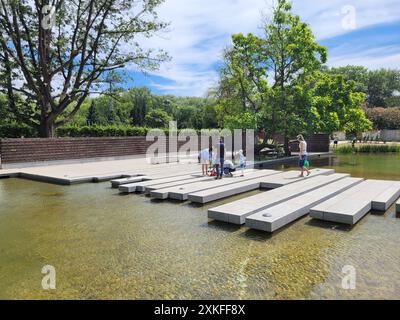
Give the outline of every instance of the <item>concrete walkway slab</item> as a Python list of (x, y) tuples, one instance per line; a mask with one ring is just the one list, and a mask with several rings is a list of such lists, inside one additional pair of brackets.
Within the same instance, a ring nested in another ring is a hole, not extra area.
[[(369, 212), (373, 209), (377, 209), (389, 206), (396, 200), (390, 203), (391, 199), (393, 199), (393, 194), (397, 192), (396, 186), (400, 187), (397, 181), (371, 180), (367, 180), (362, 183), (312, 208), (310, 212), (311, 217), (322, 220), (354, 225)], [(386, 192), (391, 189), (392, 195)], [(375, 207), (372, 206), (373, 202), (375, 203)]]
[(259, 189), (261, 182), (265, 180), (264, 178), (257, 178), (253, 179), (222, 186), (210, 189), (195, 192), (188, 195), (188, 200), (192, 202), (204, 204), (231, 196), (237, 195), (246, 192)]
[(160, 178), (157, 178), (147, 181), (133, 183), (125, 184), (119, 186), (119, 191), (123, 193), (144, 192), (145, 192), (147, 187), (152, 187), (150, 186), (156, 185), (174, 182), (178, 183), (180, 182), (184, 183), (184, 181), (189, 180), (196, 178), (196, 176), (189, 174), (185, 174), (187, 175), (179, 175)]
[(377, 196), (372, 199), (372, 209), (375, 210), (380, 211), (384, 211), (388, 210), (391, 205), (400, 197), (400, 181), (390, 181), (391, 183), (385, 190), (385, 191), (381, 193)]
[(298, 181), (310, 178), (315, 177), (321, 174), (333, 173), (333, 170), (323, 171), (317, 171), (313, 171), (314, 174), (308, 177), (304, 178), (298, 178), (298, 172), (294, 171), (284, 172), (280, 172), (272, 177), (272, 175), (268, 176), (268, 179), (262, 178), (251, 180), (245, 181), (231, 185), (227, 186), (223, 186), (207, 190), (204, 190), (189, 194), (188, 199), (190, 201), (203, 204), (231, 196), (250, 191), (258, 189), (262, 187), (262, 185), (270, 187), (272, 186), (276, 187), (281, 186), (285, 183), (287, 185)]
[(306, 179), (309, 179), (319, 175), (328, 175), (332, 174), (336, 171), (332, 169), (312, 169), (311, 172), (310, 176), (306, 177), (299, 177), (299, 171), (288, 171), (283, 173), (283, 174), (272, 177), (266, 181), (261, 183), (261, 188), (269, 189), (273, 189), (277, 188)]
[(345, 178), (332, 183), (289, 200), (280, 204), (261, 211), (247, 217), (245, 221), (245, 225), (250, 228), (269, 232), (273, 232), (309, 213), (311, 208), (344, 191), (364, 181), (364, 179), (358, 178)]
[(302, 181), (269, 191), (219, 206), (208, 210), (208, 217), (217, 220), (241, 225), (245, 223), (245, 218), (257, 212), (278, 204), (298, 196), (317, 189), (333, 182), (349, 177), (349, 174), (333, 174), (326, 176), (322, 175), (314, 177), (313, 179), (306, 179)]
[(117, 188), (122, 185), (140, 182), (145, 181), (153, 180), (154, 179), (148, 176), (132, 176), (130, 177), (120, 179), (112, 180), (111, 179), (111, 184), (112, 188)]
[(214, 188), (221, 187), (231, 188), (235, 187), (236, 183), (246, 181), (250, 181), (259, 178), (274, 175), (280, 173), (279, 171), (269, 170), (259, 170), (254, 172), (246, 173), (244, 177), (241, 177), (238, 172), (234, 177), (229, 178), (225, 178), (221, 180), (217, 180), (205, 181), (200, 182), (173, 188), (169, 189), (168, 194), (169, 198), (183, 201), (188, 200), (189, 193), (196, 192), (206, 190), (214, 190)]

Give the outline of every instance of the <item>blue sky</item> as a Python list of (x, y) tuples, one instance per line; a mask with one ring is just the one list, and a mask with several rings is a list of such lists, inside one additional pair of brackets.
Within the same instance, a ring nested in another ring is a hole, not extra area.
[[(230, 36), (236, 32), (262, 34), (260, 28), (262, 17), (267, 17), (271, 15), (272, 0), (167, 0), (158, 10), (160, 19), (171, 23), (168, 31), (149, 39), (143, 40), (142, 45), (149, 48), (163, 48), (171, 55), (172, 61), (166, 63), (157, 71), (144, 75), (132, 68), (127, 71), (131, 78), (126, 86), (148, 86), (153, 92), (161, 94), (173, 94), (181, 96), (204, 96), (209, 88), (215, 85), (218, 79), (217, 67), (220, 62), (223, 49), (230, 45)], [(301, 16), (302, 20), (309, 23), (319, 43), (328, 46), (329, 52), (328, 66), (341, 66), (351, 64), (362, 65), (372, 69), (383, 68), (400, 68), (400, 6), (398, 0), (293, 0), (294, 13)]]

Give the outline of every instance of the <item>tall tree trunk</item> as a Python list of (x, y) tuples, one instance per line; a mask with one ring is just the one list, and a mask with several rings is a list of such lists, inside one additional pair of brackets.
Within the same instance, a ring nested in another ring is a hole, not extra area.
[(41, 119), (40, 128), (40, 137), (45, 138), (54, 138), (55, 136), (55, 125), (54, 120), (48, 117), (45, 117)]

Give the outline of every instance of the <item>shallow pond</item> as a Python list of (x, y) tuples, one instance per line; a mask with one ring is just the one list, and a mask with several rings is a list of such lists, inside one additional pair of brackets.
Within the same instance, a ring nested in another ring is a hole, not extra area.
[[(186, 203), (154, 201), (143, 195), (121, 196), (106, 183), (80, 185), (67, 187), (16, 179), (7, 179), (0, 182), (0, 299), (42, 298), (47, 299), (210, 299), (323, 299), (400, 298), (400, 252), (399, 247), (400, 223), (393, 206), (385, 214), (375, 213), (368, 215), (352, 228), (341, 225), (316, 221), (306, 217), (297, 221), (274, 235), (207, 220), (207, 209), (232, 200), (219, 201), (205, 206), (197, 206)], [(347, 156), (312, 161), (312, 165), (333, 167), (339, 172), (348, 172), (355, 176), (374, 178), (400, 180), (400, 157), (384, 155), (374, 156)], [(56, 267), (57, 290), (43, 291), (41, 269), (45, 264)], [(347, 265), (355, 266), (356, 273), (356, 290), (342, 289), (342, 268)], [(233, 199), (260, 192), (256, 191)]]

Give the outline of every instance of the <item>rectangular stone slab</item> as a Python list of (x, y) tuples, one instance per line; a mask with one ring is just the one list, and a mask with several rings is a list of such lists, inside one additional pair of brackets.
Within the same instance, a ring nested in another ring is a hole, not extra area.
[(200, 191), (194, 193), (188, 194), (188, 200), (192, 202), (204, 204), (231, 196), (240, 194), (246, 192), (259, 189), (261, 182), (265, 179), (261, 178), (256, 178), (258, 179), (253, 179), (245, 181), (219, 187)]
[(365, 179), (359, 178), (345, 178), (299, 196), (277, 205), (261, 211), (247, 217), (245, 221), (245, 225), (250, 228), (269, 232), (273, 232), (309, 213), (311, 208), (344, 191), (362, 182)]
[[(260, 188), (262, 184), (276, 187), (278, 186), (277, 181), (284, 181), (280, 183), (290, 184), (303, 179), (298, 177), (299, 173), (296, 171), (291, 171), (287, 172), (279, 173), (273, 176), (268, 176), (268, 180), (274, 183), (268, 183), (265, 178), (255, 179), (233, 184), (234, 185), (223, 186), (207, 190), (204, 190), (189, 194), (188, 196), (188, 200), (194, 202), (203, 204), (231, 196), (250, 191), (255, 190)], [(321, 174), (332, 173), (335, 171), (327, 170), (329, 171), (313, 171), (314, 174), (307, 178), (315, 177)]]
[(194, 183), (200, 182), (203, 181), (212, 181), (215, 179), (212, 177), (206, 176), (208, 177), (200, 177), (189, 179), (182, 181), (177, 181), (169, 183), (159, 184), (146, 187), (146, 191), (145, 192), (149, 194), (153, 197), (159, 199), (166, 199), (168, 198), (169, 190), (172, 188), (180, 187)]
[(124, 178), (120, 179), (112, 180), (111, 181), (112, 188), (117, 188), (121, 185), (122, 185), (139, 182), (151, 180), (151, 178), (147, 176), (133, 176), (131, 177)]
[(400, 181), (390, 181), (391, 185), (387, 187), (384, 192), (381, 193), (377, 196), (372, 199), (372, 210), (383, 211), (384, 211), (388, 210), (391, 205), (400, 197)]
[(150, 180), (151, 181), (138, 182), (136, 183), (126, 184), (119, 186), (119, 191), (123, 193), (144, 192), (146, 191), (146, 188), (151, 186), (174, 182), (178, 183), (180, 182), (184, 183), (184, 181), (189, 180), (196, 178), (196, 177), (190, 174), (186, 174), (188, 175), (181, 175), (163, 178)]
[(314, 177), (313, 179), (308, 179), (279, 188), (239, 200), (213, 208), (208, 210), (208, 217), (217, 220), (241, 225), (245, 223), (245, 218), (257, 212), (278, 204), (308, 192), (319, 188), (336, 181), (349, 177), (349, 174), (333, 174), (328, 176), (323, 175)]
[[(382, 206), (383, 201), (391, 197), (384, 192), (392, 188), (393, 184), (393, 181), (376, 180), (366, 180), (360, 184), (314, 207), (310, 211), (310, 216), (317, 219), (353, 225), (355, 224), (369, 212), (373, 209), (372, 203), (376, 198), (377, 208)], [(380, 194), (384, 194), (382, 198)]]
[(215, 177), (208, 177), (201, 179), (190, 181), (190, 183), (170, 185), (163, 185), (153, 186), (149, 188), (151, 196), (158, 199), (165, 199), (169, 198), (183, 201), (187, 199), (190, 192), (198, 191), (203, 190), (214, 187), (231, 184), (242, 181), (246, 179), (259, 178), (259, 177), (277, 173), (276, 171), (270, 170), (248, 170), (250, 171), (245, 173), (245, 177), (240, 177), (240, 172), (233, 173), (233, 177), (227, 177), (220, 180), (216, 180)]
[(336, 171), (332, 169), (312, 169), (311, 172), (310, 176), (306, 177), (299, 177), (299, 171), (289, 171), (285, 172), (281, 175), (272, 177), (266, 181), (261, 183), (261, 188), (269, 189), (273, 189), (277, 188), (293, 183), (304, 180), (305, 179), (314, 177), (320, 175), (327, 175), (332, 174)]

